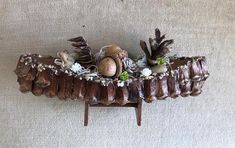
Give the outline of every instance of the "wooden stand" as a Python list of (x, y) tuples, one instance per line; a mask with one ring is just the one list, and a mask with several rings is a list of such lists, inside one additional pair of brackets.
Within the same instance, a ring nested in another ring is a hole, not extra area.
[(108, 105), (98, 104), (92, 105), (87, 101), (85, 101), (85, 105), (84, 120), (84, 126), (87, 126), (88, 125), (88, 121), (89, 107), (133, 107), (135, 108), (137, 123), (138, 126), (141, 126), (141, 122), (142, 106), (142, 99), (139, 99), (137, 103), (129, 103), (124, 105), (114, 104)]

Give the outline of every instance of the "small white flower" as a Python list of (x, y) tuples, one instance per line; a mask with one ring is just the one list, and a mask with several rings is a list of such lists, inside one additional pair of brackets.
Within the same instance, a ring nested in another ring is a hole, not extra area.
[(124, 87), (124, 81), (118, 81), (117, 86), (120, 87)]
[(147, 68), (144, 68), (141, 72), (142, 75), (146, 77), (150, 76), (152, 73), (151, 69)]
[(74, 63), (71, 67), (70, 69), (75, 73), (79, 73), (81, 71), (82, 67), (79, 63)]

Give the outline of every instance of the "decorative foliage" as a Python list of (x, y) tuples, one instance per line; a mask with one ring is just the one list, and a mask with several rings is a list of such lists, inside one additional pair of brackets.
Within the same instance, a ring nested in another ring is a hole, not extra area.
[(158, 57), (156, 61), (157, 64), (159, 65), (163, 65), (167, 63), (166, 59), (162, 57)]
[(122, 81), (125, 81), (129, 79), (129, 75), (127, 71), (125, 71), (121, 73), (120, 78)]
[(149, 37), (149, 41), (151, 53), (149, 51), (146, 42), (141, 40), (140, 43), (140, 45), (145, 54), (147, 59), (147, 63), (149, 66), (153, 66), (153, 65), (157, 64), (156, 61), (158, 57), (163, 57), (168, 53), (170, 52), (170, 48), (169, 50), (168, 46), (174, 43), (173, 39), (167, 40), (163, 40), (165, 39), (165, 35), (161, 35), (161, 33), (159, 29), (157, 27), (155, 30), (155, 37), (154, 39), (150, 38)]

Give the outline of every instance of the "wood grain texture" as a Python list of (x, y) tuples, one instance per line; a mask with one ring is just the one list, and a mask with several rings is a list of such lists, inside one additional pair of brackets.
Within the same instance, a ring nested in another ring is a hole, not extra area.
[[(182, 148), (186, 147), (211, 148), (235, 148), (235, 90), (234, 64), (235, 58), (235, 15), (235, 0), (164, 0), (160, 1), (156, 0), (71, 0), (52, 0), (48, 1), (38, 0), (0, 0), (0, 93), (0, 147), (31, 147), (35, 148), (44, 147), (109, 147), (139, 147)], [(86, 37), (92, 49), (98, 51), (102, 46), (115, 43), (128, 50), (131, 56), (142, 54), (139, 44), (139, 40), (148, 40), (149, 36), (153, 36), (156, 26), (168, 37), (175, 39), (173, 53), (189, 56), (198, 55), (205, 55), (208, 60), (209, 70), (211, 75), (205, 84), (202, 95), (196, 98), (192, 97), (173, 100), (157, 101), (152, 104), (143, 103), (143, 119), (141, 128), (136, 127), (134, 114), (132, 109), (104, 108), (92, 108), (91, 117), (88, 122), (93, 126), (83, 127), (83, 116), (84, 106), (83, 102), (63, 101), (56, 99), (49, 99), (45, 97), (35, 97), (30, 94), (20, 94), (15, 74), (13, 72), (20, 54), (26, 52), (56, 55), (57, 50), (70, 49), (70, 44), (65, 40), (80, 35)]]

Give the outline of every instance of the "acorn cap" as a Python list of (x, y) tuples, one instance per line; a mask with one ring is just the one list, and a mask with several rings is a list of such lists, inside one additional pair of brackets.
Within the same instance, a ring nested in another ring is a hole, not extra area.
[(121, 59), (116, 57), (112, 57), (116, 64), (117, 70), (116, 68), (116, 73), (114, 77), (115, 78), (119, 77), (121, 75), (123, 68), (122, 60)]
[(126, 57), (128, 54), (126, 53), (128, 52), (122, 49), (118, 46), (115, 44), (113, 44), (113, 45), (107, 48), (105, 52), (105, 56), (118, 56), (120, 58)]

